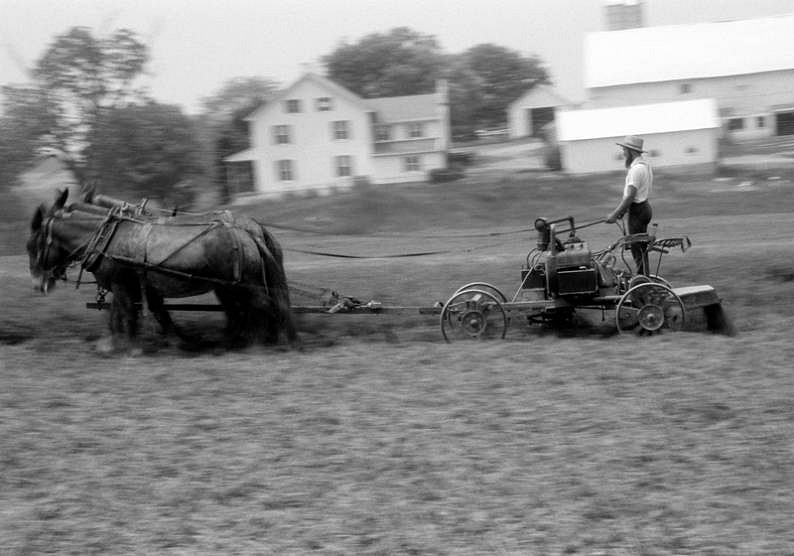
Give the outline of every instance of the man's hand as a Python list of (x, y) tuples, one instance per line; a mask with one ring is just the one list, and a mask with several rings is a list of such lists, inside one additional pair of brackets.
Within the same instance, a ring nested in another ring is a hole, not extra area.
[(615, 223), (617, 220), (617, 216), (613, 213), (611, 213), (606, 217), (605, 222), (609, 224)]

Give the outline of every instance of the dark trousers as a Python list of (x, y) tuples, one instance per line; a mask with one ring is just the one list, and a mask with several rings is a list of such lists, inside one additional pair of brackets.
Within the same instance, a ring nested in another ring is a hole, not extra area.
[[(640, 203), (633, 203), (630, 207), (628, 213), (628, 234), (647, 233), (647, 229), (652, 217), (652, 209), (648, 200)], [(649, 272), (649, 263), (646, 243), (639, 243), (632, 245), (631, 250), (632, 254), (638, 274), (643, 274), (647, 275)]]

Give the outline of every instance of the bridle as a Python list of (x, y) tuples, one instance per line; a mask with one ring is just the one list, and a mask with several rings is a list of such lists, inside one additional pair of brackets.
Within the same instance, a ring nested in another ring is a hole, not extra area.
[(42, 280), (49, 281), (50, 279), (66, 281), (66, 271), (80, 256), (81, 251), (85, 249), (87, 242), (81, 243), (67, 255), (62, 263), (47, 267), (54, 241), (53, 234), (54, 223), (57, 217), (62, 215), (62, 211), (59, 210), (48, 217), (42, 225), (42, 233), (37, 246), (37, 250), (36, 263), (38, 268), (42, 273)]

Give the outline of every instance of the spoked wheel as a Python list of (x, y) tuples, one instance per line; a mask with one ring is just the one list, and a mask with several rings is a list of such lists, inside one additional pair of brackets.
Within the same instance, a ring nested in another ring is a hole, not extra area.
[(684, 305), (679, 296), (673, 292), (671, 288), (661, 283), (647, 282), (636, 285), (629, 289), (622, 297), (616, 306), (616, 322), (619, 333), (634, 333), (640, 335), (648, 335), (665, 331), (679, 331), (684, 327), (686, 313)]
[(650, 274), (649, 277), (653, 283), (656, 283), (664, 285), (669, 288), (672, 289), (672, 287), (671, 283), (661, 276), (654, 274)]
[(673, 288), (669, 281), (658, 275), (654, 274), (650, 274), (648, 275), (637, 275), (631, 278), (629, 282), (629, 289), (630, 289), (640, 284), (647, 283), (654, 283), (661, 284), (669, 288)]
[(508, 319), (501, 302), (496, 294), (480, 289), (469, 289), (457, 292), (445, 303), (441, 313), (441, 328), (444, 339), (448, 342), (471, 339), (479, 340), (486, 339), (504, 338), (508, 327)]
[(477, 289), (489, 293), (495, 297), (502, 303), (507, 302), (507, 298), (501, 290), (491, 284), (483, 282), (473, 282), (465, 285), (456, 290), (455, 294), (457, 294), (467, 290)]

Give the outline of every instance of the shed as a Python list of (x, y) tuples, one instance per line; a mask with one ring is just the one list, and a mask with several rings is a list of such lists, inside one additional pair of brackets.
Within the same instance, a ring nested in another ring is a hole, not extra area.
[(638, 135), (644, 138), (648, 157), (654, 167), (670, 167), (694, 165), (712, 165), (717, 162), (720, 124), (717, 105), (712, 98), (686, 101), (581, 110), (560, 111), (557, 116), (557, 133), (563, 170), (575, 174), (595, 172), (613, 171), (621, 168), (622, 153), (615, 143), (627, 135)]
[(542, 137), (542, 131), (548, 125), (554, 123), (556, 109), (564, 107), (571, 107), (571, 102), (560, 95), (551, 87), (544, 85), (536, 85), (510, 104), (508, 108), (508, 123), (510, 138), (515, 139), (526, 137)]

